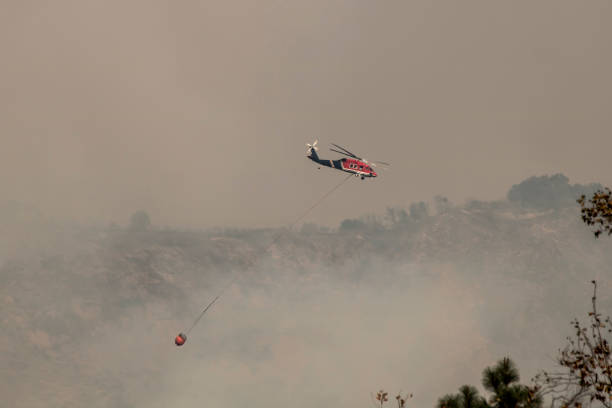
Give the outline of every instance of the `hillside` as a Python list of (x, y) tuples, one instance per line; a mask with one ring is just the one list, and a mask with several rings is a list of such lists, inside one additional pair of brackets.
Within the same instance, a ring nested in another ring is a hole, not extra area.
[[(265, 249), (280, 230), (182, 231), (152, 227), (141, 231), (115, 226), (106, 228), (59, 225), (32, 211), (13, 204), (3, 208), (0, 261), (0, 356), (0, 394), (8, 407), (73, 407), (192, 406), (196, 403), (266, 406), (286, 406), (292, 398), (300, 398), (294, 406), (322, 406), (367, 403), (368, 393), (382, 386), (414, 391), (416, 405), (433, 406), (435, 398), (463, 383), (478, 383), (481, 369), (508, 352), (518, 363), (525, 380), (539, 368), (548, 367), (568, 332), (571, 317), (583, 317), (589, 306), (589, 280), (599, 279), (602, 309), (612, 311), (612, 242), (605, 238), (597, 240), (581, 222), (578, 208), (570, 199), (549, 207), (541, 196), (530, 205), (529, 194), (517, 194), (518, 185), (511, 189), (507, 200), (454, 205), (442, 199), (405, 209), (390, 209), (387, 214), (343, 221), (335, 231), (308, 224), (297, 231), (285, 231), (282, 239), (266, 254)], [(183, 350), (172, 346), (172, 337), (190, 323), (201, 307), (236, 273), (238, 281), (193, 332)], [(215, 378), (234, 378), (235, 388), (215, 389)], [(581, 186), (569, 186), (571, 195), (581, 191)]]

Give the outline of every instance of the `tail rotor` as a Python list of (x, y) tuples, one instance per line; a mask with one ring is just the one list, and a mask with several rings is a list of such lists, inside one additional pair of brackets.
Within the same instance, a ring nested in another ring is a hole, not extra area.
[(313, 144), (308, 143), (305, 145), (309, 148), (308, 149), (306, 153), (310, 156), (313, 152), (314, 151), (315, 153), (319, 150), (317, 146), (318, 142), (318, 139), (311, 143)]

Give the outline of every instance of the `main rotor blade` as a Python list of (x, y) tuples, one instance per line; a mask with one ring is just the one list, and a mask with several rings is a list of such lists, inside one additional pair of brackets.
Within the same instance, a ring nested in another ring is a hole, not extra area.
[(356, 158), (357, 158), (356, 156), (347, 154), (347, 153), (337, 150), (330, 148), (330, 150), (341, 154), (349, 157)]
[(375, 163), (387, 166), (391, 166), (391, 164), (386, 162), (380, 161), (376, 161), (373, 163)]
[(334, 146), (344, 151), (349, 155), (353, 157), (358, 158), (355, 154), (340, 146), (333, 143), (330, 143)]

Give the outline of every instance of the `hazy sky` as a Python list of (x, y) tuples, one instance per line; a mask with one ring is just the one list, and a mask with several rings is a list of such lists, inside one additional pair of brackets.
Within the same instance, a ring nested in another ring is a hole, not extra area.
[(73, 0), (41, 1), (3, 0), (0, 16), (0, 181), (3, 197), (35, 205), (48, 215), (85, 221), (126, 223), (133, 210), (147, 209), (155, 224), (193, 226), (280, 225), (290, 222), (343, 176), (330, 169), (318, 170), (305, 156), (305, 143), (320, 138), (322, 157), (337, 156), (326, 149), (334, 141), (369, 159), (393, 162), (393, 168), (374, 181), (353, 180), (312, 214), (308, 221), (337, 224), (341, 219), (443, 194), (455, 201), (502, 198), (510, 186), (528, 176), (564, 172), (572, 183), (596, 181), (612, 185), (612, 80), (612, 4), (609, 0), (578, 2), (573, 0), (513, 1), (278, 1), (225, 2), (141, 0), (129, 1)]

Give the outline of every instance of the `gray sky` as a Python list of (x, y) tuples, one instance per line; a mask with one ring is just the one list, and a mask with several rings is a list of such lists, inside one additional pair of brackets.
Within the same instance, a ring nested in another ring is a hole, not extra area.
[[(318, 170), (305, 156), (305, 143), (319, 138), (323, 148), (335, 141), (370, 159), (392, 161), (393, 168), (374, 181), (353, 181), (315, 211), (308, 220), (332, 224), (349, 217), (443, 194), (455, 201), (502, 198), (510, 186), (531, 175), (564, 172), (572, 183), (596, 181), (612, 185), (612, 164), (608, 159), (612, 146), (612, 45), (612, 3), (606, 0), (582, 2), (560, 0), (496, 2), (486, 1), (401, 1), (215, 2), (144, 0), (124, 1), (4, 1), (0, 18), (0, 182), (3, 197), (35, 205), (48, 215), (85, 221), (126, 223), (133, 210), (147, 209), (155, 224), (194, 226), (262, 226), (288, 224), (343, 176), (329, 169)], [(322, 149), (321, 156), (336, 156)]]

